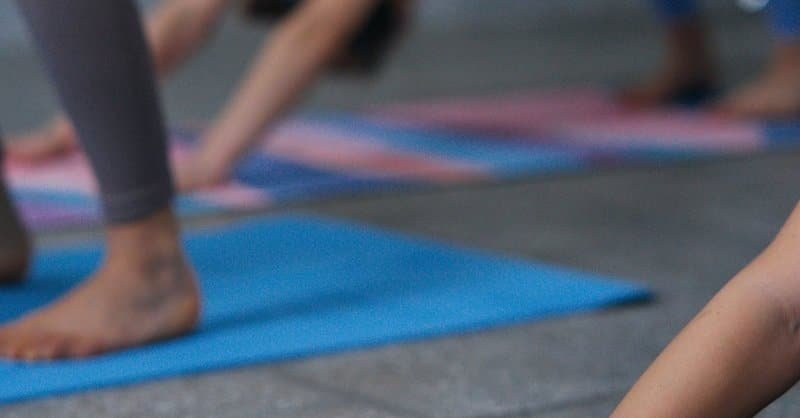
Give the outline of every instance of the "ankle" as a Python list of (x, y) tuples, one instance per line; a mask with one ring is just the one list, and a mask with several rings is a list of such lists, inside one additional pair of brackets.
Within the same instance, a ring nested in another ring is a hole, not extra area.
[(670, 28), (667, 37), (667, 43), (669, 62), (675, 72), (689, 78), (698, 79), (713, 79), (715, 75), (714, 59), (708, 47), (708, 39), (705, 26), (700, 18), (677, 24)]
[(770, 73), (778, 75), (782, 75), (799, 78), (798, 71), (800, 71), (800, 42), (791, 41), (779, 42), (774, 45), (770, 66)]
[(180, 229), (178, 221), (170, 208), (166, 208), (144, 219), (134, 222), (110, 226), (107, 233), (108, 241), (108, 261), (119, 261), (127, 265), (133, 265), (147, 263), (154, 258), (161, 259), (176, 257), (182, 257), (182, 249), (180, 239)]

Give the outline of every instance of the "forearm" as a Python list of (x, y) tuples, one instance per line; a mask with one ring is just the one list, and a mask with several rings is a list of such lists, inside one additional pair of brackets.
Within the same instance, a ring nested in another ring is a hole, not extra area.
[(793, 218), (776, 241), (760, 256), (721, 290), (664, 351), (639, 380), (614, 413), (612, 417), (751, 417), (785, 391), (800, 377), (800, 336), (797, 329), (797, 310), (800, 287), (800, 267), (797, 262), (800, 245), (797, 210)]
[(223, 155), (223, 160), (232, 161), (248, 148), (252, 140), (267, 126), (283, 115), (318, 77), (360, 24), (375, 0), (315, 0), (306, 5), (280, 27), (270, 41), (262, 49), (232, 98), (221, 115), (210, 129), (203, 141), (205, 152), (214, 155)]
[(157, 74), (163, 78), (167, 76), (184, 63), (187, 58), (206, 41), (224, 12), (235, 0), (166, 0), (159, 5), (149, 16), (146, 23), (146, 33)]

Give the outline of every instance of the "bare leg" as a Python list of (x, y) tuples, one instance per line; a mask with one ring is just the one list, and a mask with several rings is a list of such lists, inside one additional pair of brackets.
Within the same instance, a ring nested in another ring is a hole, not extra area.
[(778, 119), (800, 117), (800, 0), (771, 0), (767, 6), (769, 22), (774, 41), (773, 51), (769, 65), (760, 77), (740, 88), (720, 103), (718, 110), (735, 117)]
[(733, 117), (746, 118), (786, 119), (795, 118), (800, 114), (800, 41), (778, 42), (774, 47), (771, 62), (766, 70), (759, 78), (737, 89), (718, 105), (718, 111)]
[(798, 206), (774, 241), (763, 253), (728, 283), (670, 344), (640, 379), (615, 411), (613, 417), (751, 417), (786, 391), (800, 378), (800, 255), (800, 208)]
[(182, 252), (178, 224), (170, 208), (173, 192), (166, 156), (166, 141), (152, 69), (134, 4), (128, 0), (105, 1), (87, 0), (18, 0), (19, 5), (30, 25), (61, 97), (98, 179), (107, 226), (108, 245), (104, 263), (85, 283), (55, 303), (0, 328), (0, 355), (13, 358), (40, 359), (83, 356), (145, 343), (190, 331), (198, 318), (199, 300), (193, 274)]
[(178, 227), (172, 214), (166, 210), (138, 222), (109, 228), (107, 254), (101, 266), (87, 281), (57, 302), (0, 329), (0, 356), (31, 360), (86, 356), (179, 335), (195, 327), (199, 309), (198, 295), (192, 272), (185, 259), (178, 241)]
[(675, 22), (669, 25), (666, 36), (667, 42), (667, 54), (660, 70), (648, 79), (622, 91), (619, 96), (622, 103), (634, 107), (647, 107), (678, 102), (692, 103), (701, 101), (714, 92), (717, 77), (712, 57), (707, 46), (708, 42), (704, 25), (698, 16), (685, 21)]

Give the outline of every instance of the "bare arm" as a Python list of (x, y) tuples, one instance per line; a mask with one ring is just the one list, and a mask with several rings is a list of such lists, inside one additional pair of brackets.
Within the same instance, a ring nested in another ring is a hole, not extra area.
[(751, 417), (791, 387), (800, 376), (800, 270), (800, 210), (796, 209), (776, 240), (754, 261), (725, 286), (671, 343), (644, 374), (624, 399), (612, 416), (617, 418), (630, 417), (642, 418), (661, 417)]
[[(377, 0), (307, 0), (284, 21), (259, 53), (247, 74), (221, 114), (203, 138), (201, 148), (194, 158), (195, 172), (202, 171), (204, 175), (226, 177), (230, 167), (249, 146), (258, 133), (281, 116), (290, 107), (325, 68), (363, 21)], [(183, 183), (183, 187), (192, 187)]]

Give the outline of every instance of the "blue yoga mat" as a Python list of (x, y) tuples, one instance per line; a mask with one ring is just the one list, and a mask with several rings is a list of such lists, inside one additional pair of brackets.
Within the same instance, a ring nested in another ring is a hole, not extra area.
[[(214, 370), (485, 329), (499, 325), (534, 320), (646, 299), (650, 293), (643, 286), (575, 271), (526, 262), (374, 229), (365, 226), (302, 216), (266, 218), (217, 230), (194, 234), (187, 239), (188, 252), (200, 275), (204, 301), (204, 315), (198, 332), (178, 339), (85, 360), (30, 364), (0, 361), (0, 403)], [(29, 281), (20, 287), (0, 289), (0, 323), (9, 320), (59, 296), (92, 271), (101, 256), (98, 244), (84, 247), (43, 251), (36, 260)]]

